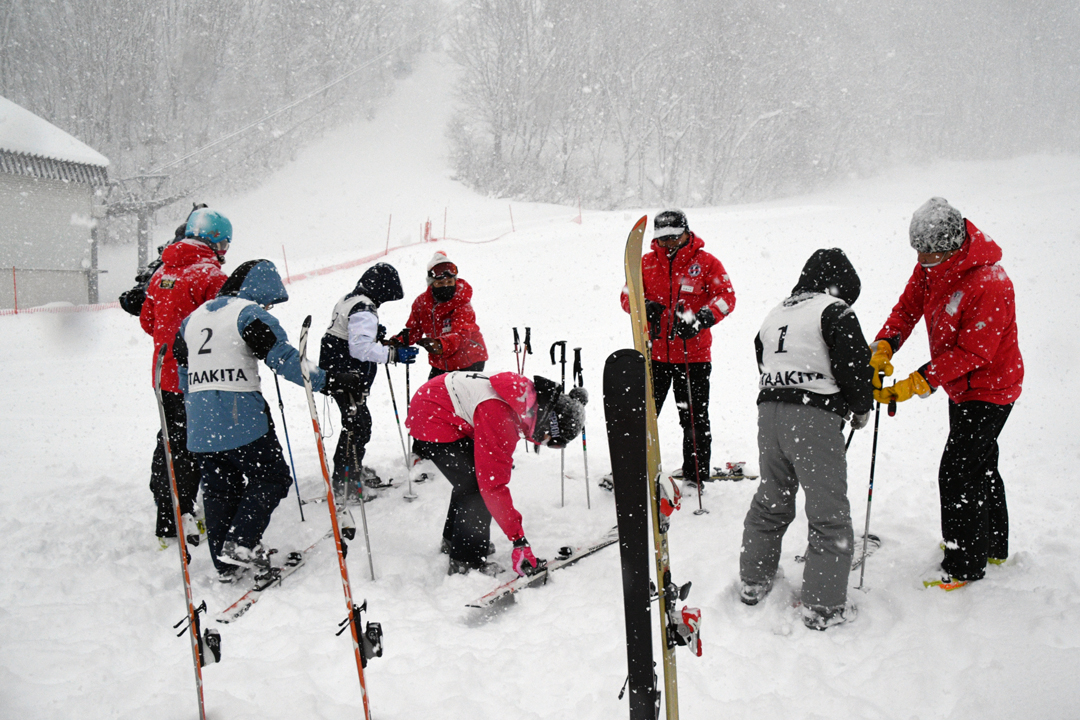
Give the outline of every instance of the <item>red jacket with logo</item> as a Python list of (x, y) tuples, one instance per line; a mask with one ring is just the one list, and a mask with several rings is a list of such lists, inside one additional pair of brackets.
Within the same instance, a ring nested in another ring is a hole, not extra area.
[(436, 303), (430, 287), (414, 300), (409, 318), (406, 325), (410, 332), (410, 342), (414, 343), (424, 337), (439, 339), (442, 345), (442, 354), (427, 353), (431, 367), (447, 371), (461, 370), (489, 358), (484, 340), (476, 321), (475, 313), (471, 305), (473, 290), (465, 280), (457, 278), (455, 296), (446, 302)]
[(513, 465), (513, 454), (520, 436), (531, 439), (534, 431), (537, 399), (535, 388), (530, 380), (516, 373), (504, 372), (488, 377), (491, 387), (498, 396), (481, 402), (475, 406), (472, 425), (457, 414), (446, 386), (447, 375), (439, 375), (423, 384), (412, 398), (406, 423), (412, 437), (425, 441), (447, 443), (468, 437), (474, 440), (474, 458), (477, 481), (486, 506), (502, 530), (512, 542), (524, 537), (521, 514), (515, 509), (508, 486)]
[(1024, 367), (1018, 344), (1013, 283), (998, 263), (1002, 256), (1000, 247), (965, 218), (966, 241), (952, 257), (936, 266), (927, 268), (917, 264), (902, 295), (875, 340), (888, 339), (896, 351), (905, 342), (920, 318), (924, 318), (929, 338), (931, 362), (922, 369), (925, 377), (933, 387), (942, 386), (953, 402), (976, 400), (999, 404), (1011, 404), (1021, 395)]
[[(659, 333), (659, 337), (653, 340), (651, 354), (653, 361), (676, 363), (710, 361), (712, 336), (710, 329), (704, 329), (693, 337), (685, 341), (673, 334), (674, 312), (681, 301), (686, 311), (696, 314), (702, 307), (708, 306), (718, 324), (735, 309), (735, 294), (726, 270), (719, 260), (704, 250), (704, 242), (692, 232), (689, 240), (669, 261), (668, 252), (653, 239), (650, 252), (642, 256), (642, 273), (645, 299), (654, 301), (666, 306), (659, 325), (654, 331)], [(628, 289), (624, 286), (620, 300), (624, 311), (630, 312)]]
[(140, 325), (154, 340), (154, 364), (163, 343), (170, 345), (162, 367), (161, 386), (164, 391), (179, 392), (177, 365), (172, 352), (172, 345), (181, 323), (190, 313), (206, 301), (215, 297), (227, 278), (213, 250), (202, 242), (186, 239), (167, 246), (162, 253), (162, 265), (151, 278), (146, 291), (146, 298), (140, 314)]

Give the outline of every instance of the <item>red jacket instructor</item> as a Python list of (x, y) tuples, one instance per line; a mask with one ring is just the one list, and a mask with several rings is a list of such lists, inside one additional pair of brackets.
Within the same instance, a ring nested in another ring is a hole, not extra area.
[[(161, 254), (162, 264), (149, 281), (140, 314), (140, 325), (154, 340), (154, 363), (162, 346), (168, 345), (161, 376), (162, 396), (182, 514), (194, 516), (201, 472), (194, 458), (187, 450), (187, 428), (184, 398), (178, 383), (177, 364), (171, 347), (183, 320), (206, 301), (215, 297), (227, 278), (220, 268), (231, 240), (232, 229), (230, 221), (218, 212), (202, 206), (194, 210), (189, 216), (184, 233), (184, 238), (165, 247)], [(165, 539), (177, 536), (162, 436), (160, 430), (152, 462), (150, 487), (157, 507), (156, 534), (164, 549)], [(196, 525), (193, 516), (187, 527), (194, 531)]]
[[(1013, 283), (998, 262), (1003, 258), (1001, 248), (942, 198), (932, 198), (914, 213), (909, 232), (911, 246), (918, 252), (918, 262), (896, 306), (875, 338), (871, 363), (875, 370), (876, 399), (882, 403), (907, 401), (915, 394), (925, 398), (941, 387), (949, 397), (950, 432), (938, 471), (944, 556), (940, 568), (934, 568), (924, 579), (925, 586), (953, 589), (983, 577), (987, 563), (1000, 564), (1008, 557), (1008, 513), (1003, 482), (998, 469), (998, 437), (1022, 388), (1024, 366), (1018, 344)], [(903, 345), (920, 319), (925, 320), (931, 360), (892, 387), (881, 387), (877, 373), (892, 374), (891, 358)]]
[[(728, 316), (735, 308), (735, 294), (725, 268), (717, 258), (704, 250), (704, 242), (689, 229), (685, 214), (680, 210), (665, 210), (654, 217), (654, 237), (650, 251), (641, 258), (645, 301), (651, 339), (651, 354), (656, 410), (660, 412), (669, 387), (673, 388), (683, 434), (683, 477), (692, 481), (706, 481), (710, 475), (711, 433), (709, 414), (712, 333), (710, 328)], [(620, 301), (625, 312), (630, 311), (628, 289), (624, 286)]]
[[(419, 344), (427, 350), (431, 370), (429, 379), (443, 373), (458, 370), (483, 370), (489, 355), (471, 303), (473, 290), (470, 284), (458, 276), (458, 267), (442, 252), (436, 252), (428, 264), (426, 281), (429, 287), (414, 300), (406, 326), (411, 344)], [(404, 331), (396, 337), (403, 342)]]

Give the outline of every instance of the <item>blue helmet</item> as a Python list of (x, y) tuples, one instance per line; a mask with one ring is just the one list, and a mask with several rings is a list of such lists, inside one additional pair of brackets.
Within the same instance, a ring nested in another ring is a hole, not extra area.
[(184, 236), (200, 240), (210, 246), (219, 256), (224, 254), (227, 250), (231, 241), (232, 233), (232, 226), (230, 221), (222, 214), (214, 210), (203, 207), (195, 210), (189, 215)]

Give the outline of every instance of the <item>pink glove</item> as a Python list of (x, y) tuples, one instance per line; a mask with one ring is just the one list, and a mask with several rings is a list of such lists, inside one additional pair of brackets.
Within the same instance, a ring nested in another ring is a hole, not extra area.
[(527, 540), (524, 537), (514, 542), (514, 547), (512, 553), (512, 568), (518, 575), (523, 577), (528, 575), (532, 575), (545, 567), (546, 563), (536, 558)]

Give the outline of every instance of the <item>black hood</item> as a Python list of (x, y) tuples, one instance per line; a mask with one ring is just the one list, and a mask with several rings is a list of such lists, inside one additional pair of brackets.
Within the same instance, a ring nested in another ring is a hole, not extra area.
[(792, 296), (807, 292), (826, 293), (843, 300), (849, 305), (853, 305), (859, 296), (861, 289), (861, 282), (854, 268), (843, 251), (838, 248), (816, 250), (804, 265), (797, 285), (793, 288)]
[(351, 295), (367, 295), (378, 307), (387, 302), (403, 299), (404, 295), (398, 272), (391, 265), (384, 263), (378, 263), (364, 272)]

